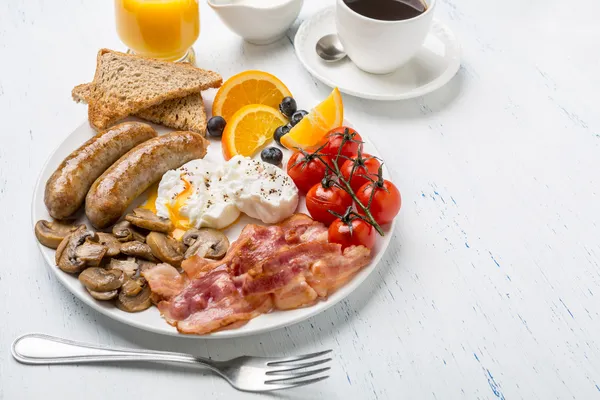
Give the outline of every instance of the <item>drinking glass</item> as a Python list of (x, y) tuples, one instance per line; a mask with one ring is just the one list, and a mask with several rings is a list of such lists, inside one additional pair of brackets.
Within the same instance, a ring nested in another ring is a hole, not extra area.
[(179, 62), (194, 62), (195, 55), (192, 46), (199, 36), (200, 29), (198, 0), (115, 0), (116, 25), (118, 34), (122, 42), (129, 47), (128, 52), (147, 57)]

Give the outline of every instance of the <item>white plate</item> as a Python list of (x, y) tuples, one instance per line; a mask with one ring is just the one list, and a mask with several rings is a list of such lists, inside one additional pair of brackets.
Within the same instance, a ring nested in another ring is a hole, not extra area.
[[(362, 269), (351, 281), (328, 298), (310, 307), (286, 311), (274, 311), (251, 320), (240, 328), (225, 330), (202, 336), (179, 334), (176, 329), (165, 322), (156, 307), (137, 313), (127, 313), (118, 309), (110, 302), (97, 301), (90, 296), (75, 276), (62, 272), (56, 265), (54, 259), (55, 251), (39, 244), (40, 249), (51, 270), (62, 284), (77, 297), (92, 308), (113, 319), (138, 328), (157, 333), (185, 337), (210, 338), (226, 338), (252, 335), (287, 326), (302, 321), (327, 309), (346, 297), (358, 287), (376, 267), (389, 243), (395, 222), (383, 228), (386, 235), (377, 239), (371, 263)], [(43, 167), (35, 189), (32, 205), (32, 224), (42, 219), (51, 220), (43, 200), (46, 181), (65, 157), (95, 134), (86, 121), (67, 137), (54, 152)], [(231, 241), (236, 239), (244, 226), (248, 223), (261, 223), (248, 217), (244, 217), (225, 232)], [(208, 153), (205, 159), (223, 163), (220, 141), (211, 140)], [(377, 150), (365, 139), (365, 149), (369, 154), (378, 155)], [(304, 200), (301, 199), (298, 211), (307, 213)], [(170, 131), (162, 127), (154, 126), (160, 134)], [(284, 166), (291, 153), (284, 151)], [(135, 203), (139, 204), (145, 200), (143, 196)], [(83, 216), (80, 223), (87, 222)], [(365, 135), (361, 132), (363, 139)]]
[(317, 13), (303, 22), (296, 34), (294, 44), (297, 57), (307, 70), (318, 79), (327, 85), (333, 87), (338, 87), (340, 91), (358, 97), (377, 100), (396, 100), (407, 99), (425, 95), (445, 85), (457, 72), (460, 66), (460, 46), (451, 30), (439, 21), (434, 19), (431, 30), (422, 47), (414, 58), (396, 72), (385, 75), (378, 75), (366, 73), (354, 65), (348, 57), (338, 62), (330, 63), (325, 62), (317, 55), (315, 48), (317, 41), (323, 36), (336, 32), (335, 21), (335, 7), (329, 7)]

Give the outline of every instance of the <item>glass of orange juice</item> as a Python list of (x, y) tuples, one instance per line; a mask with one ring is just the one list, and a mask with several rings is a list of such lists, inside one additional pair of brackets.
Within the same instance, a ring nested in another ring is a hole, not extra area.
[(192, 46), (199, 36), (200, 25), (198, 0), (115, 0), (116, 25), (118, 34), (123, 43), (127, 45), (130, 52), (143, 56), (172, 61), (189, 62), (194, 62), (194, 54)]

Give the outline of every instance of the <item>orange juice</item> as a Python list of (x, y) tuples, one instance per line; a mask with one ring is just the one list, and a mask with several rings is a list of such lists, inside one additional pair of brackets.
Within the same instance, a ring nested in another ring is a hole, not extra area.
[(199, 17), (198, 0), (115, 0), (116, 24), (119, 37), (134, 53), (145, 56), (170, 60), (177, 60), (184, 57), (198, 37), (200, 28)]

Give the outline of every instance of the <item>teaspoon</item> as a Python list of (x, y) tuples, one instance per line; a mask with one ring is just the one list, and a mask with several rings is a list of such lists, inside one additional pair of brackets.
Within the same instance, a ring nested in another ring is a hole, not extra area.
[(347, 56), (342, 45), (337, 35), (335, 34), (329, 34), (324, 36), (319, 39), (316, 45), (316, 51), (320, 58), (327, 62), (335, 62), (341, 60)]

